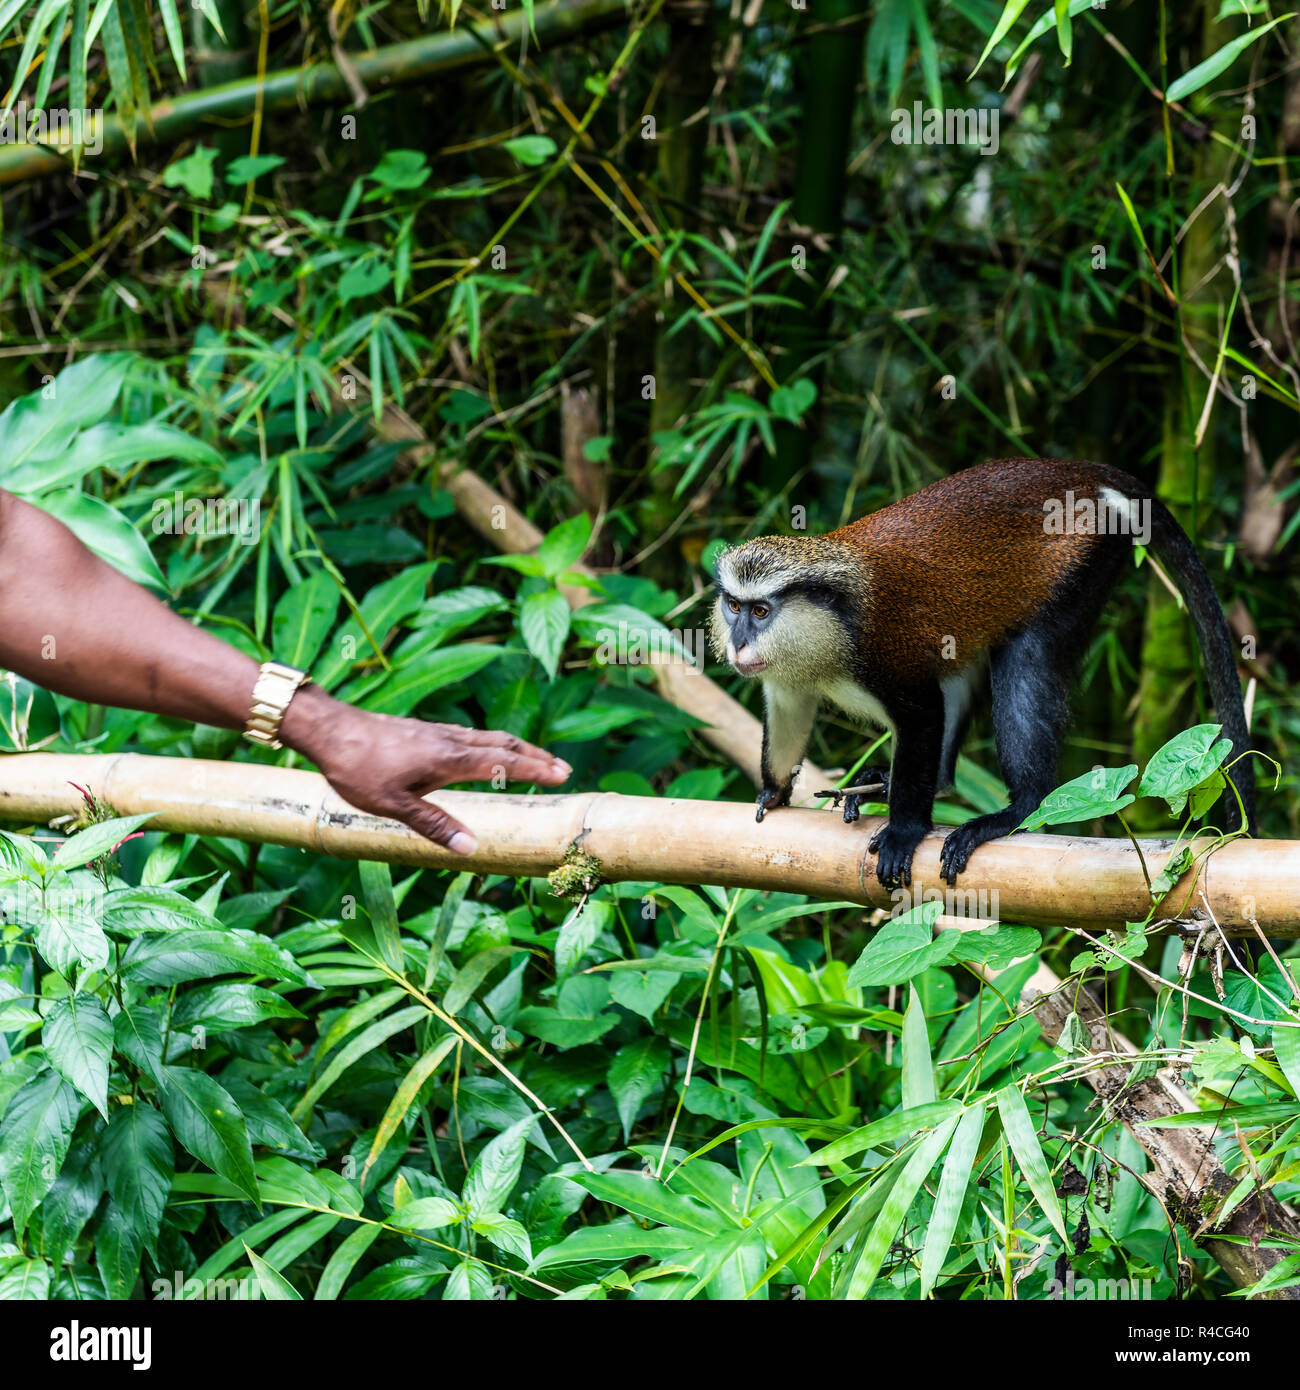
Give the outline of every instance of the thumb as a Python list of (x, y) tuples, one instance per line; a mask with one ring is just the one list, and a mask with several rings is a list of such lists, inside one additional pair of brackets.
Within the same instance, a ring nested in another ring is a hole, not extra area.
[(477, 847), (477, 839), (465, 826), (441, 808), (410, 793), (400, 798), (393, 807), (392, 815), (429, 840), (458, 854), (471, 855)]

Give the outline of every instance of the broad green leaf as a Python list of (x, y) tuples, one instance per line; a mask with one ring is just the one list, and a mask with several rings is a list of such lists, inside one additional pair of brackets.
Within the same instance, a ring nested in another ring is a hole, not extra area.
[(335, 581), (327, 571), (319, 570), (304, 581), (287, 588), (276, 605), (272, 620), (272, 641), (277, 660), (298, 669), (309, 669), (334, 624), (339, 604), (339, 590)]
[(461, 1194), (472, 1217), (502, 1211), (519, 1177), (529, 1132), (537, 1122), (536, 1115), (529, 1115), (490, 1140), (472, 1164)]
[(541, 663), (550, 677), (554, 680), (570, 625), (570, 610), (567, 602), (557, 589), (552, 588), (525, 598), (520, 615), (520, 631), (527, 648)]
[(947, 959), (956, 948), (955, 932), (942, 932), (937, 938), (933, 936), (932, 927), (943, 906), (937, 902), (925, 902), (884, 923), (850, 970), (847, 981), (849, 986), (875, 986), (903, 983)]
[(253, 932), (238, 930), (211, 931), (199, 929), (138, 938), (131, 942), (122, 958), (121, 974), (139, 984), (168, 985), (192, 979), (238, 972), (305, 985), (315, 984), (292, 956), (270, 940)]
[(47, 387), (12, 401), (0, 416), (0, 487), (17, 487), (21, 478), (38, 476), (29, 467), (33, 463), (58, 459), (72, 443), (77, 431), (102, 419), (114, 405), (133, 359), (129, 352), (93, 354), (63, 369)]
[(406, 716), (427, 696), (445, 687), (468, 679), (504, 653), (503, 647), (487, 644), (470, 644), (433, 651), (392, 672), (375, 691), (360, 701), (363, 707), (373, 711)]
[(276, 992), (247, 983), (214, 984), (188, 991), (177, 999), (171, 1021), (173, 1032), (179, 1034), (198, 1028), (215, 1032), (252, 1026), (278, 1018), (303, 1018), (304, 1014)]
[(388, 1219), (388, 1224), (403, 1230), (415, 1231), (437, 1229), (457, 1224), (463, 1219), (463, 1212), (452, 1202), (440, 1197), (430, 1197), (410, 1201), (395, 1211)]
[(1035, 830), (1043, 826), (1078, 822), (1106, 816), (1122, 810), (1136, 799), (1134, 795), (1123, 792), (1136, 775), (1137, 765), (1131, 764), (1121, 768), (1098, 768), (1066, 783), (1049, 794), (1035, 811), (1025, 817), (1018, 829)]
[(152, 1252), (166, 1206), (174, 1174), (174, 1152), (169, 1131), (162, 1115), (150, 1105), (139, 1102), (116, 1107), (102, 1138), (100, 1152), (109, 1193), (125, 1221)]
[(82, 1102), (75, 1088), (52, 1069), (34, 1076), (14, 1094), (0, 1120), (0, 1184), (8, 1200), (15, 1232), (21, 1236), (33, 1211), (51, 1188), (66, 1157)]
[(590, 517), (584, 512), (580, 512), (559, 524), (548, 533), (538, 548), (537, 554), (542, 563), (545, 576), (553, 579), (566, 571), (580, 559), (591, 537), (592, 526)]
[(665, 1041), (653, 1035), (646, 1035), (626, 1044), (616, 1052), (610, 1064), (607, 1079), (623, 1127), (624, 1141), (628, 1140), (637, 1114), (641, 1106), (663, 1079), (670, 1059), (670, 1049)]
[(225, 1178), (260, 1208), (261, 1200), (250, 1145), (242, 1112), (232, 1096), (215, 1080), (201, 1071), (170, 1066), (165, 1068), (166, 1081), (161, 1096), (163, 1110), (175, 1138), (187, 1151), (217, 1174)]
[(91, 993), (65, 996), (53, 1004), (45, 1017), (41, 1041), (49, 1060), (56, 1070), (93, 1104), (104, 1118), (108, 1119), (107, 1093), (114, 1032), (113, 1025), (101, 1001)]
[(1188, 793), (1215, 774), (1232, 748), (1231, 739), (1219, 737), (1222, 725), (1208, 723), (1194, 726), (1181, 732), (1157, 750), (1148, 763), (1139, 785), (1138, 795), (1160, 797), (1167, 802), (1173, 814), (1180, 815), (1187, 802)]
[(53, 861), (63, 869), (68, 870), (87, 864), (107, 853), (134, 831), (153, 817), (154, 811), (96, 823), (73, 835), (54, 852)]

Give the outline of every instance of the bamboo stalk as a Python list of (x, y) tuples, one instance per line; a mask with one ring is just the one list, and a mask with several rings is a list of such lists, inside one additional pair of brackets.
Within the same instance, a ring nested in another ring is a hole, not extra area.
[[(529, 27), (529, 15), (518, 7), (491, 22), (461, 24), (459, 28), (349, 56), (356, 75), (367, 89), (376, 90), (491, 61), (494, 46), (516, 49)], [(160, 101), (141, 117), (133, 133), (137, 145), (175, 142), (208, 120), (228, 121), (251, 114), (258, 99), (259, 81), (253, 76)], [(325, 63), (268, 73), (260, 85), (263, 110), (267, 112), (309, 104), (351, 99), (349, 84), (336, 65)], [(531, 20), (538, 40), (544, 42), (615, 26), (627, 18), (626, 0), (556, 0), (536, 7)], [(72, 145), (58, 147), (12, 144), (0, 146), (0, 185), (71, 170)], [(129, 148), (128, 129), (117, 116), (101, 116), (102, 149), (97, 155), (82, 154), (82, 168), (91, 166), (96, 158), (118, 155)]]
[[(478, 851), (467, 859), (439, 848), (402, 825), (352, 808), (317, 773), (254, 764), (150, 756), (30, 753), (6, 756), (0, 766), (0, 817), (28, 824), (79, 811), (84, 803), (72, 783), (88, 786), (121, 815), (154, 812), (153, 828), (274, 843), (345, 858), (539, 877), (558, 867), (573, 844), (597, 860), (603, 881), (652, 881), (786, 891), (892, 909), (900, 900), (877, 882), (868, 842), (881, 821), (866, 819), (848, 826), (833, 811), (782, 808), (758, 825), (748, 804), (595, 793), (543, 795), (443, 791), (432, 797), (468, 826), (478, 839)], [(1100, 928), (1144, 917), (1149, 902), (1137, 853), (1127, 841), (1028, 833), (981, 846), (947, 902), (949, 912), (1034, 924), (1072, 921)], [(1300, 842), (1238, 840), (1203, 861), (1198, 885), (1224, 929), (1245, 935), (1253, 914), (1271, 935), (1300, 934)], [(938, 860), (945, 832), (935, 830), (921, 843), (914, 862), (913, 901), (931, 900), (943, 889)], [(1160, 863), (1169, 841), (1139, 842), (1151, 861)], [(1170, 901), (1182, 901), (1193, 885), (1185, 878)]]

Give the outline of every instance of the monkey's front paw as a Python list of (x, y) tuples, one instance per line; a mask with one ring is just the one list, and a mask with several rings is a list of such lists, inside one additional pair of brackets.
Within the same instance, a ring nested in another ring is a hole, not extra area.
[(941, 876), (950, 886), (954, 886), (958, 875), (966, 869), (971, 855), (982, 841), (972, 834), (967, 833), (967, 825), (953, 830), (945, 839), (940, 856)]
[(916, 848), (926, 833), (926, 826), (917, 824), (897, 824), (891, 821), (869, 841), (869, 851), (876, 855), (876, 875), (882, 886), (892, 889), (901, 885), (910, 887), (912, 881), (911, 866)]
[(791, 797), (792, 786), (781, 788), (774, 786), (764, 786), (758, 795), (757, 799), (756, 822), (762, 822), (767, 811), (774, 808), (788, 805)]

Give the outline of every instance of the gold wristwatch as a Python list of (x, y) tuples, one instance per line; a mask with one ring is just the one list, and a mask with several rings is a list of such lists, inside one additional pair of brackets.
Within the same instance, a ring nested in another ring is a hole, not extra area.
[(296, 691), (311, 680), (306, 672), (275, 662), (262, 663), (253, 691), (249, 716), (243, 731), (244, 737), (257, 744), (277, 750), (283, 746), (278, 736), (283, 717)]

